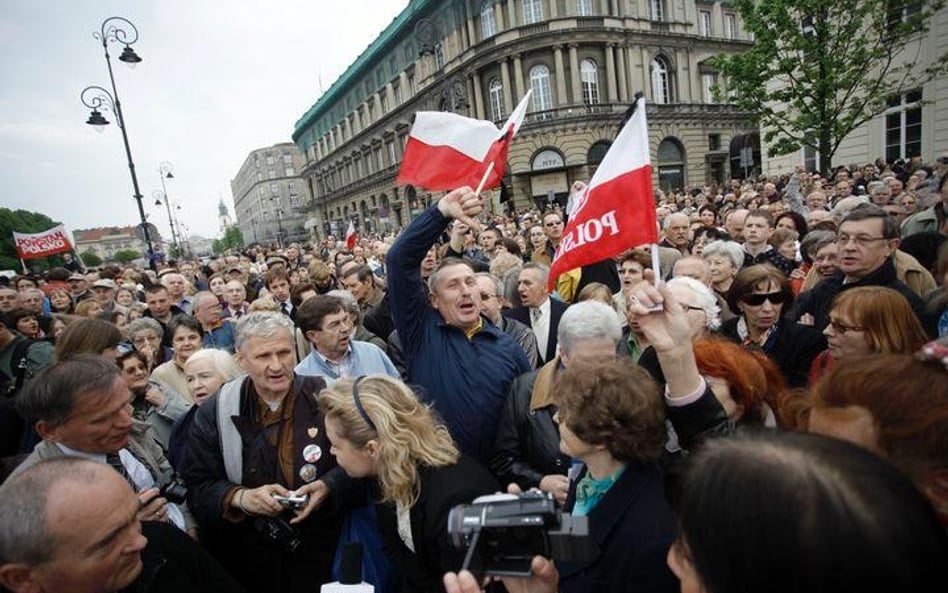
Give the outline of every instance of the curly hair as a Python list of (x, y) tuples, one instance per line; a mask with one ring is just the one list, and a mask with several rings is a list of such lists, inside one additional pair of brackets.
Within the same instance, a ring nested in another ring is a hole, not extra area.
[[(419, 467), (440, 467), (455, 464), (461, 455), (448, 430), (431, 408), (419, 400), (411, 389), (403, 382), (383, 375), (371, 375), (360, 379), (342, 379), (320, 394), (319, 405), (325, 416), (337, 422), (340, 436), (360, 448), (374, 439), (378, 445), (377, 478), (381, 488), (382, 501), (410, 507), (416, 502), (420, 493)], [(371, 427), (355, 404), (354, 384), (358, 380), (359, 399), (365, 414), (375, 426)]]
[(666, 436), (664, 404), (657, 385), (646, 371), (626, 359), (571, 366), (559, 375), (554, 386), (554, 401), (558, 409), (557, 414), (559, 423), (567, 426), (578, 438), (591, 445), (603, 445), (616, 460), (629, 463), (649, 463), (658, 461), (663, 452)]
[(763, 404), (767, 404), (776, 411), (786, 389), (782, 376), (774, 363), (762, 353), (752, 352), (733, 342), (718, 338), (712, 338), (694, 342), (694, 352), (699, 372), (703, 375), (726, 380), (732, 399), (744, 409), (739, 422), (760, 426), (764, 424), (766, 414)]

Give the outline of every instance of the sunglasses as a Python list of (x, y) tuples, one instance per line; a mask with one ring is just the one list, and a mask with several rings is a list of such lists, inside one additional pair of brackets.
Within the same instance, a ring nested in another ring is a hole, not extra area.
[(771, 304), (780, 305), (786, 302), (788, 296), (783, 292), (772, 292), (774, 293), (754, 294), (745, 295), (741, 299), (741, 301), (746, 304), (752, 306), (759, 306), (763, 305), (765, 301), (770, 301)]

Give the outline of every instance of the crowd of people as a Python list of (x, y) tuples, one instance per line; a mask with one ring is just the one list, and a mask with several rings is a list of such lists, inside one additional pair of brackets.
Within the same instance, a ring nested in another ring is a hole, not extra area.
[[(446, 194), (395, 235), (269, 248), (258, 246), (200, 261), (178, 260), (153, 270), (110, 265), (87, 271), (70, 257), (69, 266), (16, 277), (0, 288), (0, 585), (11, 592), (198, 591), (306, 592), (338, 578), (345, 544), (362, 544), (364, 577), (383, 593), (481, 590), (591, 592), (920, 590), (948, 580), (948, 157), (933, 164), (843, 166), (826, 177), (806, 172), (655, 195), (661, 240), (549, 278), (568, 215), (559, 205), (503, 214), (487, 213), (483, 197), (464, 187)], [(447, 525), (451, 508), (489, 494), (534, 489), (549, 496), (565, 514), (586, 518), (597, 551), (587, 558), (533, 559), (533, 576), (481, 582), (460, 568), (466, 551), (455, 546)]]

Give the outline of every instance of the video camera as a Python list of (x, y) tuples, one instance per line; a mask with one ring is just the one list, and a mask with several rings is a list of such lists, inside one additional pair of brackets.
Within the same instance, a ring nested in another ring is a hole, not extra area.
[(549, 493), (532, 491), (521, 495), (500, 494), (480, 497), (468, 505), (459, 505), (450, 510), (448, 522), (448, 531), (455, 546), (467, 550), (462, 569), (471, 571), (479, 580), (486, 576), (529, 576), (533, 557), (539, 555), (558, 561), (582, 562), (593, 559), (598, 553), (598, 548), (589, 534), (588, 517), (575, 517), (562, 513)]

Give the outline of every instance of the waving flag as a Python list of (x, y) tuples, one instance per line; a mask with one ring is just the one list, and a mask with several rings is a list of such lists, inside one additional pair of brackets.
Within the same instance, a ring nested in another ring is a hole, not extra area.
[(549, 277), (550, 290), (561, 273), (614, 256), (628, 249), (649, 243), (657, 243), (658, 236), (649, 152), (649, 145), (644, 98), (639, 98), (632, 116), (617, 136), (583, 194), (578, 198), (555, 255)]
[(445, 191), (464, 186), (476, 187), (480, 183), (489, 162), (494, 162), (494, 169), (484, 185), (484, 189), (492, 189), (499, 186), (505, 171), (510, 142), (522, 124), (532, 90), (527, 92), (500, 130), (493, 123), (444, 112), (417, 112), (407, 143), (404, 156), (396, 183), (412, 185), (431, 191)]
[(39, 233), (21, 233), (13, 232), (14, 242), (19, 259), (27, 259), (43, 257), (54, 254), (71, 251), (73, 248), (68, 238), (63, 225), (59, 225)]
[(346, 232), (345, 241), (347, 248), (351, 250), (356, 245), (357, 239), (357, 234), (354, 226), (354, 222), (350, 219), (348, 227)]

